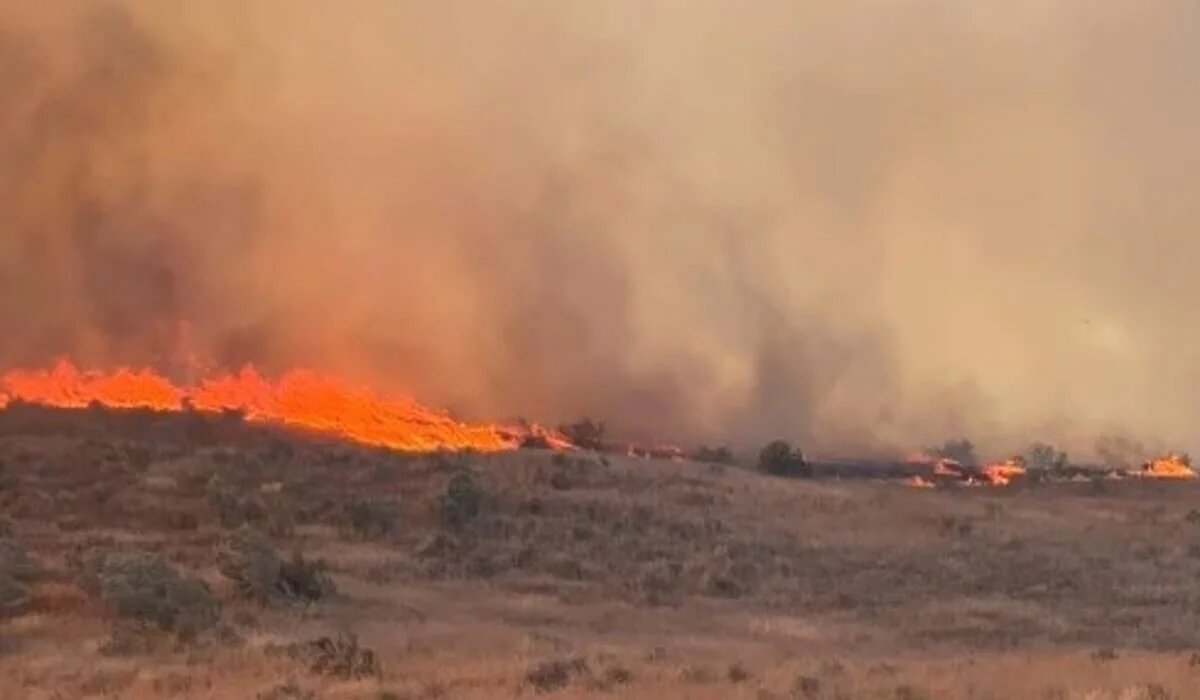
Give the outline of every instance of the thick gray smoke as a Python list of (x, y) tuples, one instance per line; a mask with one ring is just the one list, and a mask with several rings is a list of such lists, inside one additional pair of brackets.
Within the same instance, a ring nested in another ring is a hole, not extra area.
[(624, 429), (687, 440), (793, 438), (817, 452), (886, 452), (967, 434), (987, 450), (1005, 450), (1038, 437), (1078, 449), (1113, 431), (1186, 447), (1200, 410), (1199, 308), (1192, 291), (1200, 207), (1189, 182), (1200, 159), (1200, 84), (1193, 71), (1200, 5), (1183, 0), (1114, 4), (1069, 0), (860, 0), (843, 4), (790, 0), (499, 0), (466, 4), (400, 0), (136, 1), (29, 3), (0, 4), (0, 325), (5, 363), (42, 364), (62, 352), (94, 364), (161, 362), (177, 345), (180, 322), (191, 324), (195, 350), (224, 364), (313, 365), (480, 417), (555, 420), (594, 414)]

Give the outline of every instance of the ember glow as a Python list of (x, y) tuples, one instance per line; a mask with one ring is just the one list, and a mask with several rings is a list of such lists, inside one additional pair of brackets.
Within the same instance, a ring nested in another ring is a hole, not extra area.
[(364, 444), (406, 451), (467, 450), (495, 452), (518, 448), (534, 436), (550, 447), (568, 447), (566, 440), (536, 428), (464, 423), (425, 407), (408, 398), (383, 395), (310, 370), (293, 370), (272, 381), (250, 366), (235, 374), (219, 375), (202, 380), (192, 387), (180, 387), (153, 371), (122, 369), (111, 372), (83, 371), (64, 359), (48, 370), (17, 370), (0, 375), (0, 409), (16, 401), (58, 408), (84, 408), (94, 404), (116, 409), (146, 409), (168, 412), (190, 410), (209, 412), (239, 411), (250, 422), (279, 425), (318, 432)]

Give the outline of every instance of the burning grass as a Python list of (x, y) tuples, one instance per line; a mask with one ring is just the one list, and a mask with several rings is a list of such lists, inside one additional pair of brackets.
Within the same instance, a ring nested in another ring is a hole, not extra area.
[(203, 379), (193, 387), (180, 387), (153, 371), (121, 369), (113, 372), (83, 371), (64, 359), (48, 370), (16, 370), (0, 376), (0, 408), (19, 402), (62, 408), (84, 408), (95, 405), (120, 409), (148, 409), (167, 412), (197, 411), (216, 414), (235, 412), (248, 421), (311, 430), (368, 445), (423, 452), (445, 449), (469, 449), (481, 452), (514, 449), (535, 436), (547, 445), (566, 444), (560, 436), (529, 426), (472, 425), (457, 421), (446, 414), (425, 408), (407, 397), (387, 396), (313, 371), (293, 370), (271, 382), (250, 366), (235, 374), (217, 375)]

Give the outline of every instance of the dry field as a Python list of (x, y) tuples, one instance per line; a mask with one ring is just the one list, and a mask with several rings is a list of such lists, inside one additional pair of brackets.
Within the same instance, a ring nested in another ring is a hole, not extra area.
[(496, 456), (404, 456), (247, 428), (234, 418), (50, 411), (18, 407), (0, 414), (0, 608), (0, 698), (236, 698), (274, 700), (558, 697), (920, 699), (925, 698), (1155, 700), (1200, 697), (1200, 491), (1191, 484), (1129, 481), (921, 491), (893, 483), (782, 479), (715, 465), (517, 452)]

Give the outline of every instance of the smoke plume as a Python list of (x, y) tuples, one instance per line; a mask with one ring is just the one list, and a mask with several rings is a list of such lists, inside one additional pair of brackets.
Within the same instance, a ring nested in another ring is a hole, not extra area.
[(1200, 207), (1189, 180), (1200, 161), (1200, 86), (1193, 69), (1200, 5), (1182, 0), (1122, 4), (1067, 0), (855, 0), (847, 4), (789, 0), (507, 0), (462, 4), (412, 0), (96, 1), (0, 5), (0, 361), (40, 366), (62, 352), (93, 365), (167, 363), (186, 322), (192, 351), (228, 367), (307, 365), (413, 395), (473, 417), (560, 420), (591, 414), (625, 430), (687, 440), (755, 441), (782, 435), (824, 453), (888, 453), (964, 434), (989, 451), (1009, 449), (1036, 438), (1078, 450), (1113, 432), (1186, 446), (1200, 403), (1190, 381), (1200, 377), (1200, 309), (1192, 296)]

